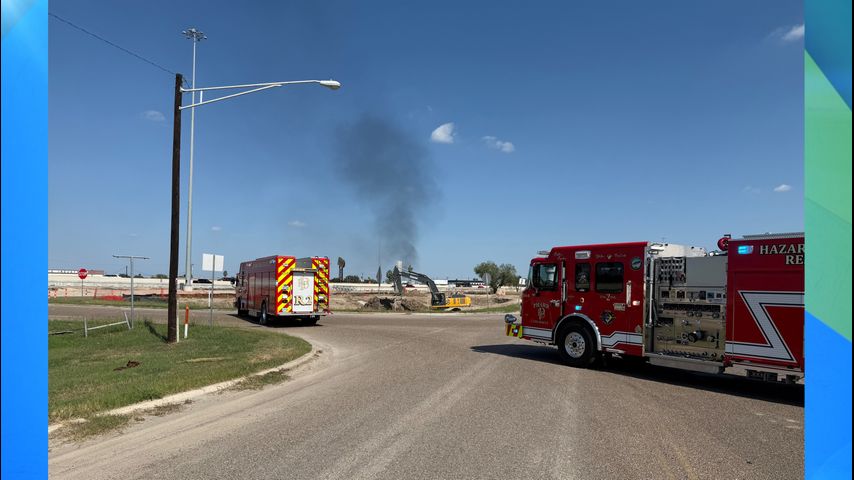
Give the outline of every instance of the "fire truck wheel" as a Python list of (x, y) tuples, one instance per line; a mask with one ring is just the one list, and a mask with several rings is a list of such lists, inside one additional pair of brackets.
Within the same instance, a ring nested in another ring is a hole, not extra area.
[(261, 309), (259, 312), (258, 319), (258, 323), (261, 325), (266, 325), (268, 320), (267, 313), (266, 303), (262, 303)]
[(557, 342), (559, 354), (564, 363), (576, 367), (587, 367), (592, 365), (595, 359), (594, 350), (594, 343), (592, 338), (587, 329), (579, 325), (571, 324), (563, 328), (558, 335)]

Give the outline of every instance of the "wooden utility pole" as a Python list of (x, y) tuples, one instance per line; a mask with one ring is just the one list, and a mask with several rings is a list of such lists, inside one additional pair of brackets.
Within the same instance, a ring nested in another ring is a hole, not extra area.
[(175, 78), (173, 136), (172, 169), (171, 227), (168, 300), (167, 317), (168, 332), (167, 337), (167, 343), (174, 343), (178, 341), (177, 307), (177, 285), (179, 244), (180, 180), (181, 108), (182, 98), (181, 89), (184, 77), (179, 73)]

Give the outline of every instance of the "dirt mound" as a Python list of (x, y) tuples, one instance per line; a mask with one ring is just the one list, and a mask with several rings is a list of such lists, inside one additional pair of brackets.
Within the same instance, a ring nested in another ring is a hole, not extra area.
[(400, 297), (382, 297), (374, 296), (366, 301), (361, 307), (362, 310), (375, 311), (421, 311), (426, 309), (425, 305), (417, 301)]

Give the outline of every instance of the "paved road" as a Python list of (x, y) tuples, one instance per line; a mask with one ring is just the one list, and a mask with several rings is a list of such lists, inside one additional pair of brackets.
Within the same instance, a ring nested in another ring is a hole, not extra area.
[[(334, 315), (315, 327), (259, 327), (219, 311), (216, 321), (298, 335), (321, 346), (324, 355), (297, 372), (291, 381), (259, 391), (209, 395), (176, 414), (139, 422), (121, 435), (109, 435), (84, 444), (55, 446), (48, 456), (52, 479), (311, 479), (315, 478), (440, 479), (480, 478), (651, 479), (795, 479), (803, 476), (803, 387), (775, 386), (618, 363), (601, 370), (581, 370), (558, 365), (554, 349), (502, 336), (502, 315)], [(107, 308), (50, 306), (51, 316), (109, 315)]]

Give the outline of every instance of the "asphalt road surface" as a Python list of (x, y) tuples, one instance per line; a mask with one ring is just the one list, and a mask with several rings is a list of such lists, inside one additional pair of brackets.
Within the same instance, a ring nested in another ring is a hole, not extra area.
[[(324, 354), (294, 373), (292, 380), (262, 390), (206, 395), (180, 412), (139, 422), (120, 434), (109, 434), (82, 444), (53, 445), (49, 457), (50, 478), (60, 479), (408, 479), (795, 479), (803, 477), (803, 387), (761, 384), (743, 379), (713, 377), (621, 362), (588, 371), (559, 365), (555, 349), (503, 336), (502, 315), (339, 314), (323, 319), (318, 327), (283, 326), (261, 327), (224, 312), (215, 313), (216, 322), (298, 335), (320, 346)], [(109, 308), (50, 305), (50, 317), (116, 316)], [(165, 310), (141, 311), (140, 315), (162, 320)]]

